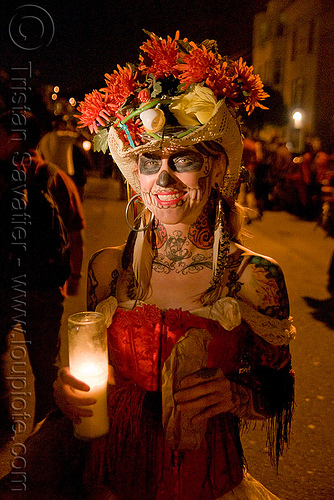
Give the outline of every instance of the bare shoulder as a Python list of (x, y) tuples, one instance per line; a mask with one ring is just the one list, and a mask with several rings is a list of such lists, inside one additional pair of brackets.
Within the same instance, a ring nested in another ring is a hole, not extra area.
[(111, 295), (115, 295), (117, 281), (122, 270), (122, 258), (124, 247), (125, 245), (117, 247), (106, 247), (94, 253), (89, 262), (88, 271), (87, 298), (87, 304), (89, 309), (94, 309), (98, 303)]
[(251, 305), (260, 312), (269, 316), (281, 319), (285, 318), (289, 316), (289, 306), (288, 295), (283, 270), (276, 260), (268, 256), (254, 252), (244, 247), (238, 245), (237, 248), (242, 251), (242, 259), (238, 269), (234, 276), (234, 288), (230, 285), (230, 289), (236, 292), (231, 294)]
[(124, 248), (124, 245), (116, 247), (106, 247), (101, 249), (94, 253), (89, 262), (89, 267), (93, 267), (97, 269), (99, 268), (103, 269), (106, 265), (108, 269), (109, 268), (115, 268), (121, 266), (121, 261)]

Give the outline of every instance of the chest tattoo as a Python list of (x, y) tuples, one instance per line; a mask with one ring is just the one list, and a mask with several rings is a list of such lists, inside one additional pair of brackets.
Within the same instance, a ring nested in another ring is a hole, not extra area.
[(228, 289), (227, 297), (228, 296), (234, 298), (238, 298), (238, 292), (240, 292), (243, 283), (239, 281), (239, 276), (237, 272), (233, 270), (234, 271), (230, 271), (226, 285)]
[(173, 235), (167, 239), (165, 250), (165, 254), (168, 259), (173, 262), (178, 262), (191, 257), (191, 252), (186, 248), (187, 244), (186, 241), (186, 237), (182, 237), (182, 231), (174, 231)]
[(153, 262), (153, 270), (159, 273), (167, 274), (173, 271), (177, 273), (187, 274), (189, 273), (194, 274), (200, 271), (205, 267), (212, 268), (211, 258), (203, 254), (199, 254), (193, 255), (191, 251), (187, 248), (189, 242), (187, 238), (182, 236), (182, 231), (174, 231), (172, 235), (167, 240), (164, 248), (164, 252), (158, 252)]

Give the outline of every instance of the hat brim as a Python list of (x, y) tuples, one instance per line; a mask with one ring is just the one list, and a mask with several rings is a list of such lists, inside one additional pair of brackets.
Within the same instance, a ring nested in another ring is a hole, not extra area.
[(111, 126), (108, 137), (108, 143), (111, 154), (118, 167), (135, 192), (140, 195), (141, 191), (137, 169), (138, 155), (142, 153), (156, 151), (163, 148), (172, 147), (176, 148), (180, 147), (191, 146), (200, 142), (209, 141), (215, 141), (221, 144), (225, 151), (228, 158), (228, 167), (224, 179), (222, 189), (224, 195), (228, 197), (232, 197), (236, 186), (238, 182), (242, 160), (243, 147), (240, 128), (236, 119), (231, 113), (223, 100), (218, 102), (214, 113), (208, 122), (182, 138), (170, 137), (164, 137), (161, 139), (153, 139), (146, 143), (133, 148), (123, 142), (115, 128)]

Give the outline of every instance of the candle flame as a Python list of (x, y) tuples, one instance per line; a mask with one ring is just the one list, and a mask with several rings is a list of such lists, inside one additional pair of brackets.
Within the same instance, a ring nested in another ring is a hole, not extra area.
[(83, 362), (79, 364), (78, 364), (73, 371), (74, 373), (75, 371), (75, 376), (79, 378), (82, 377), (83, 379), (88, 376), (94, 376), (99, 375), (105, 372), (105, 364), (100, 363), (88, 362)]

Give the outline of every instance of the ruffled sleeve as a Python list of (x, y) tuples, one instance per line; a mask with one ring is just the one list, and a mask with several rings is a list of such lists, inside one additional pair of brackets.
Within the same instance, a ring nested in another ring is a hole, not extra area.
[(205, 318), (217, 321), (225, 330), (230, 331), (240, 325), (241, 321), (246, 322), (253, 332), (270, 344), (278, 346), (288, 345), (296, 336), (296, 329), (293, 324), (293, 320), (291, 316), (289, 318), (280, 320), (263, 314), (259, 312), (247, 304), (239, 300), (236, 300), (230, 297), (225, 297), (217, 301), (211, 306), (204, 307), (192, 312), (195, 314)]
[(253, 308), (242, 301), (238, 301), (240, 312), (243, 320), (249, 325), (253, 332), (261, 337), (269, 343), (278, 346), (288, 345), (296, 336), (296, 329), (293, 324), (293, 320), (291, 316), (289, 318), (280, 320), (260, 313)]
[(270, 455), (274, 463), (278, 466), (278, 459), (288, 442), (294, 402), (294, 377), (291, 368), (291, 359), (289, 351), (289, 342), (295, 338), (296, 330), (292, 323), (292, 317), (282, 320), (266, 316), (244, 302), (227, 297), (219, 300), (214, 305), (205, 307), (193, 313), (217, 321), (223, 328), (231, 333), (228, 349), (222, 349), (218, 346), (220, 335), (215, 335), (209, 346), (209, 358), (215, 363), (218, 352), (229, 352), (229, 361), (233, 362), (231, 366), (223, 362), (224, 372), (231, 382), (231, 388), (236, 400), (240, 400), (238, 411), (232, 412), (242, 420), (262, 418), (267, 418), (268, 447)]
[(193, 312), (193, 314), (200, 316), (204, 318), (211, 319), (219, 322), (219, 323), (225, 330), (230, 331), (241, 324), (241, 316), (240, 309), (238, 303), (235, 299), (228, 297), (217, 300), (213, 305), (204, 307)]
[(107, 329), (110, 325), (111, 325), (113, 316), (117, 308), (118, 304), (118, 303), (115, 297), (111, 296), (97, 304), (96, 308), (95, 309), (96, 311), (102, 313), (105, 317), (105, 321)]

